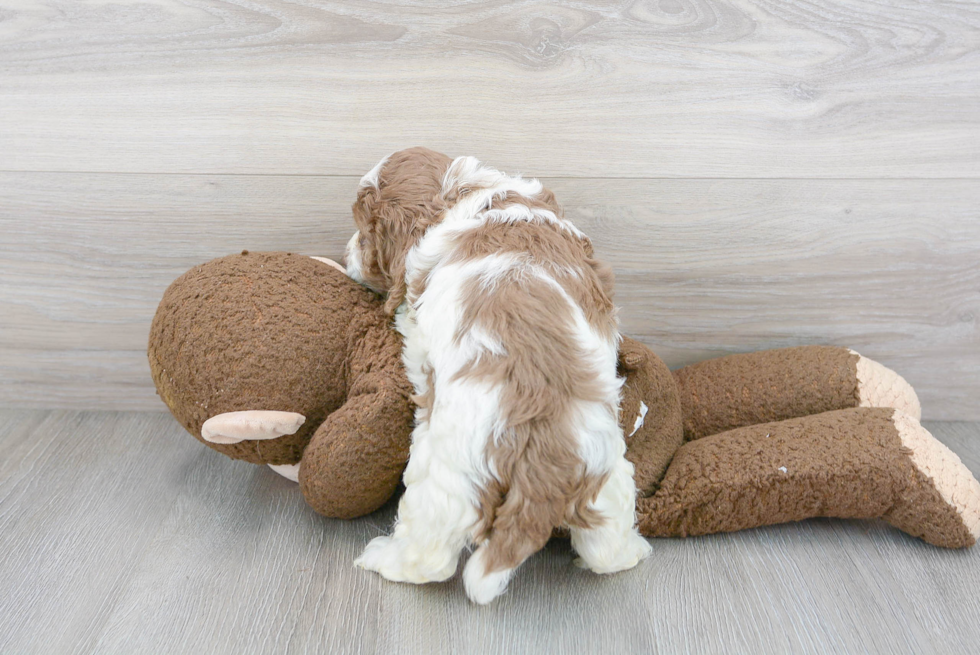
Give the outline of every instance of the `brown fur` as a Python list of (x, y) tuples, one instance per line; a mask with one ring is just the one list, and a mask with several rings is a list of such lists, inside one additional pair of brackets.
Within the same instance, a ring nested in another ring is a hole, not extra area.
[(384, 309), (391, 315), (406, 297), (405, 268), (405, 255), (421, 238), (427, 228), (440, 220), (445, 206), (441, 197), (442, 179), (451, 161), (447, 156), (425, 148), (411, 148), (393, 154), (385, 163), (380, 173), (377, 186), (361, 187), (352, 209), (354, 219), (361, 236), (362, 269), (365, 284), (389, 295)]
[(558, 291), (545, 282), (535, 279), (498, 281), (495, 292), (488, 294), (477, 279), (467, 282), (462, 295), (468, 299), (457, 337), (477, 327), (501, 338), (507, 349), (507, 356), (482, 356), (456, 375), (484, 380), (501, 389), (500, 406), (506, 428), (499, 442), (491, 440), (486, 445), (487, 459), (493, 462), (498, 475), (481, 496), (479, 540), (489, 539), (486, 561), (487, 572), (513, 568), (544, 545), (554, 528), (563, 524), (586, 528), (597, 526), (603, 518), (588, 506), (596, 497), (606, 477), (587, 474), (579, 454), (573, 428), (572, 402), (598, 398), (601, 392), (572, 331), (572, 310)]
[[(451, 262), (467, 261), (498, 253), (523, 253), (529, 264), (538, 264), (549, 272), (583, 311), (591, 326), (605, 339), (615, 338), (616, 332), (615, 308), (612, 301), (613, 274), (610, 268), (592, 257), (591, 244), (585, 239), (578, 239), (556, 224), (535, 222), (491, 222), (465, 232), (457, 239)], [(570, 275), (567, 271), (576, 271), (579, 275)]]
[[(501, 442), (489, 441), (486, 447), (487, 458), (494, 463), (498, 476), (482, 493), (477, 540), (487, 539), (486, 573), (513, 568), (544, 545), (554, 528), (563, 524), (585, 528), (598, 526), (603, 517), (589, 508), (607, 478), (585, 474), (585, 465), (578, 454), (571, 413), (572, 401), (596, 399), (601, 393), (572, 332), (573, 316), (568, 303), (557, 290), (539, 279), (506, 278), (496, 281), (493, 293), (487, 293), (478, 280), (471, 280), (462, 295), (467, 301), (458, 336), (476, 327), (499, 337), (507, 349), (507, 356), (483, 356), (457, 375), (481, 378), (502, 389), (500, 402), (507, 431)], [(499, 253), (520, 253), (528, 262), (545, 268), (584, 312), (588, 321), (603, 338), (615, 338), (616, 327), (611, 270), (594, 259), (590, 240), (577, 237), (553, 222), (490, 222), (460, 235), (449, 262), (468, 261)], [(551, 211), (560, 219), (563, 213), (551, 191), (545, 190), (533, 199), (511, 192), (494, 199), (489, 208), (503, 210), (515, 204)]]

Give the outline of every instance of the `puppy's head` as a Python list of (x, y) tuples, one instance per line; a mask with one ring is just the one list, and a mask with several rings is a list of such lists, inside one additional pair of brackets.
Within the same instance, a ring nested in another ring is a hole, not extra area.
[(405, 259), (408, 252), (418, 241), (428, 227), (439, 221), (445, 207), (441, 195), (443, 178), (452, 160), (446, 156), (425, 148), (418, 147), (397, 152), (379, 162), (360, 182), (357, 198), (352, 207), (353, 216), (358, 230), (348, 244), (346, 258), (347, 272), (350, 277), (381, 293), (389, 294), (384, 308), (392, 314), (406, 296)]

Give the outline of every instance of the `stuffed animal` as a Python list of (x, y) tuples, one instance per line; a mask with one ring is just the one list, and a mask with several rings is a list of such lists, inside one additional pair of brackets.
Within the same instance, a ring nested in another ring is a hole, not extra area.
[[(845, 348), (810, 346), (723, 357), (672, 371), (647, 347), (624, 336), (619, 355), (620, 374), (625, 378), (620, 417), (638, 488), (637, 517), (641, 533), (653, 537), (701, 535), (815, 517), (882, 518), (899, 529), (935, 545), (954, 548), (974, 545), (980, 531), (980, 485), (958, 457), (921, 427), (919, 403), (912, 388), (894, 372)], [(351, 519), (376, 510), (394, 494), (408, 457), (413, 413), (412, 389), (402, 369), (400, 336), (390, 327), (381, 298), (350, 280), (336, 262), (289, 253), (241, 253), (195, 267), (175, 281), (165, 293), (152, 324), (148, 354), (156, 390), (178, 420), (196, 439), (231, 457), (269, 466), (298, 482), (305, 499), (319, 514)]]

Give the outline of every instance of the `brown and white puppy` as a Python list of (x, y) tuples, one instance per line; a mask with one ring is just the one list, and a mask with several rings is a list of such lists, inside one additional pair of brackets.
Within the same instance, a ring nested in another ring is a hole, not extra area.
[(464, 569), (464, 584), (471, 600), (485, 604), (503, 592), (518, 565), (543, 546), (556, 527), (567, 526), (581, 565), (603, 574), (633, 567), (652, 550), (634, 528), (635, 487), (617, 415), (621, 383), (616, 374), (618, 333), (610, 270), (595, 260), (589, 240), (564, 217), (553, 195), (537, 181), (503, 174), (467, 156), (454, 159), (420, 148), (398, 152), (382, 161), (362, 179), (353, 211), (358, 230), (347, 247), (348, 275), (388, 295), (388, 308), (405, 340), (403, 356), (419, 407), (393, 535), (372, 540), (356, 563), (389, 579), (419, 583), (444, 580), (454, 575), (460, 551), (470, 543), (478, 546)]

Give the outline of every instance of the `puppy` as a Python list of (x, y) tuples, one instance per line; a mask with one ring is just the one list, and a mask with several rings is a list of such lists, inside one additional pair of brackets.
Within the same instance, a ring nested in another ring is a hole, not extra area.
[(508, 176), (467, 156), (453, 160), (425, 148), (397, 152), (378, 163), (361, 181), (353, 212), (358, 231), (347, 245), (347, 272), (352, 278), (388, 296), (387, 306), (405, 340), (403, 358), (419, 405), (394, 533), (372, 540), (355, 563), (392, 580), (419, 583), (445, 580), (454, 575), (461, 550), (471, 543), (478, 546), (464, 568), (464, 585), (471, 600), (483, 604), (502, 594), (518, 565), (545, 545), (555, 527), (568, 527), (579, 564), (601, 574), (632, 568), (652, 550), (635, 529), (635, 487), (617, 415), (622, 380), (616, 374), (618, 331), (610, 270), (594, 259), (590, 241), (564, 217), (553, 195), (537, 181)]

